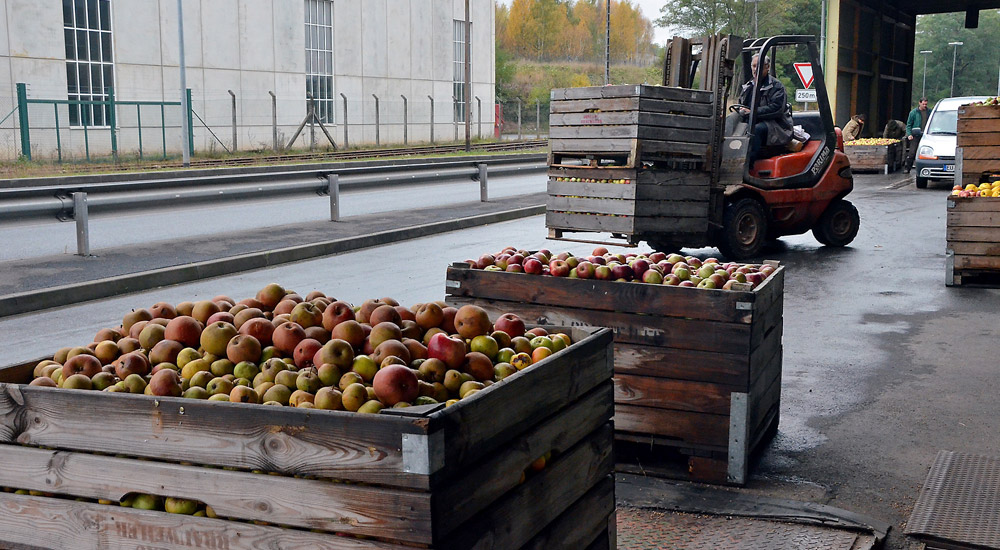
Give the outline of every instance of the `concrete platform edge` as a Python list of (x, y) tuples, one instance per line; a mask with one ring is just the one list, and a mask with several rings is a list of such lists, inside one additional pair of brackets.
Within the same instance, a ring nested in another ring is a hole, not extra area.
[(178, 284), (320, 257), (484, 225), (544, 214), (546, 205), (535, 205), (521, 208), (390, 230), (367, 235), (351, 237), (182, 265), (15, 294), (0, 296), (0, 318), (41, 311), (46, 309)]

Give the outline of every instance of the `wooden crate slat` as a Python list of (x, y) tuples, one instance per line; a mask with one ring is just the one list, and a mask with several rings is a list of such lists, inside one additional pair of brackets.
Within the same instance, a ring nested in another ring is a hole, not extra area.
[(948, 227), (946, 231), (946, 238), (948, 242), (964, 241), (969, 242), (1000, 242), (1000, 228), (990, 227)]
[(709, 172), (689, 170), (642, 170), (637, 173), (636, 179), (641, 187), (667, 187), (680, 185), (683, 186), (701, 186), (706, 187), (710, 185), (711, 181), (711, 177)]
[[(561, 166), (557, 167), (549, 167), (548, 174), (550, 181), (554, 181), (550, 178), (567, 177), (575, 177), (589, 179), (619, 179), (636, 180), (638, 170), (634, 168), (623, 168), (611, 167), (605, 168), (584, 166), (576, 167), (570, 167)], [(564, 182), (567, 183), (583, 183), (581, 182)]]
[(583, 548), (603, 534), (607, 538), (608, 521), (614, 521), (614, 479), (610, 476), (601, 481), (520, 550), (576, 550)]
[[(431, 431), (443, 430), (444, 435), (444, 467), (434, 474), (435, 483), (446, 480), (470, 463), (501, 447), (515, 435), (542, 421), (548, 414), (560, 410), (608, 379), (613, 374), (612, 336), (609, 331), (599, 330), (582, 340), (575, 342), (573, 351), (568, 348), (550, 356), (546, 362), (533, 365), (492, 386), (490, 390), (469, 401), (461, 401), (428, 417)], [(532, 374), (531, 399), (525, 398), (524, 389), (511, 383)], [(502, 411), (507, 418), (525, 419), (518, 423), (496, 422), (497, 411)]]
[(1000, 227), (1000, 209), (992, 211), (977, 211), (973, 212), (959, 211), (953, 209), (948, 211), (947, 216), (947, 223), (949, 227), (988, 227), (993, 228)]
[[(468, 469), (450, 481), (434, 497), (432, 506), (441, 519), (436, 526), (439, 535), (446, 535), (508, 491), (518, 486), (522, 471), (532, 462), (549, 451), (564, 452), (608, 421), (613, 416), (613, 385), (608, 382), (592, 390), (578, 401), (556, 414), (546, 419), (544, 423), (519, 438), (517, 444), (509, 447)], [(483, 484), (482, 479), (491, 479), (491, 483)]]
[(996, 132), (1000, 131), (1000, 117), (994, 118), (979, 118), (959, 117), (957, 127), (959, 133), (969, 133)]
[(655, 140), (646, 140), (642, 142), (642, 153), (644, 156), (662, 153), (680, 153), (703, 156), (708, 155), (708, 145), (701, 143)]
[[(760, 298), (757, 292), (697, 290), (664, 285), (624, 284), (608, 281), (574, 279), (490, 272), (460, 266), (447, 269), (447, 279), (454, 282), (446, 290), (451, 295), (483, 298), (536, 305), (547, 305), (615, 312), (619, 311), (695, 320), (718, 321), (749, 324), (753, 313), (736, 304), (753, 303)], [(581, 305), (581, 296), (586, 296), (586, 303)], [(525, 277), (536, 277), (527, 284)]]
[(962, 164), (962, 174), (975, 174), (977, 177), (977, 184), (978, 182), (978, 175), (983, 172), (1000, 172), (1000, 159), (963, 159)]
[(749, 382), (748, 377), (747, 358), (743, 355), (640, 345), (615, 343), (615, 369), (616, 375), (620, 374), (658, 377), (699, 382), (735, 385), (747, 389)]
[(783, 321), (777, 325), (771, 328), (767, 333), (760, 345), (755, 348), (751, 353), (749, 361), (749, 370), (748, 383), (752, 384), (762, 376), (768, 375), (771, 371), (776, 370), (780, 373), (781, 369), (781, 362), (773, 363), (775, 352), (781, 349), (781, 344), (783, 333)]
[(568, 195), (585, 197), (619, 199), (634, 199), (637, 187), (633, 184), (623, 184), (580, 182), (558, 181), (549, 179), (547, 183), (547, 193), (551, 196), (564, 196)]
[(613, 85), (611, 86), (597, 86), (553, 89), (550, 95), (551, 101), (605, 98), (638, 97), (698, 103), (711, 103), (713, 95), (708, 91), (685, 88), (641, 85)]
[(995, 145), (983, 146), (966, 146), (962, 148), (962, 156), (963, 160), (995, 160), (1000, 159), (1000, 143)]
[(602, 126), (550, 126), (549, 139), (600, 139), (623, 138), (636, 138), (649, 141), (682, 141), (686, 143), (708, 144), (711, 139), (711, 132), (706, 130), (697, 130), (682, 128), (672, 128), (652, 126), (630, 125), (606, 125)]
[(644, 184), (639, 184), (636, 189), (636, 198), (641, 201), (650, 200), (667, 200), (690, 201), (696, 200), (707, 201), (711, 195), (711, 188), (707, 185), (687, 185), (679, 186)]
[(954, 256), (954, 265), (955, 269), (972, 270), (1000, 270), (1000, 256), (983, 256), (961, 255)]
[(63, 451), (54, 451), (14, 445), (0, 445), (0, 462), (8, 466), (0, 471), (0, 486), (56, 493), (94, 499), (118, 501), (131, 492), (198, 500), (212, 507), (219, 516), (262, 521), (284, 525), (388, 538), (417, 543), (431, 543), (431, 494), (390, 488), (341, 484), (328, 481), (263, 475), (159, 462), (130, 459)]
[(554, 211), (585, 212), (596, 214), (638, 216), (707, 219), (708, 213), (708, 203), (703, 201), (666, 200), (662, 201), (650, 200), (642, 201), (585, 197), (548, 196), (546, 203), (548, 209)]
[(959, 107), (958, 111), (960, 119), (979, 118), (1000, 119), (1000, 106), (976, 105), (965, 105)]
[(637, 232), (634, 217), (616, 217), (600, 215), (591, 215), (579, 213), (574, 213), (546, 211), (546, 227), (563, 229), (568, 230), (606, 232), (614, 233), (631, 234)]
[(1000, 211), (1000, 198), (986, 197), (960, 197), (949, 195), (948, 200), (949, 203), (954, 203), (954, 207), (949, 208), (949, 211), (974, 212), (993, 212)]
[(614, 112), (622, 112), (637, 111), (640, 106), (640, 99), (636, 97), (605, 99), (604, 98), (592, 99), (566, 100), (554, 100), (550, 102), (550, 110), (551, 114), (562, 113)]
[(476, 300), (455, 296), (448, 299), (456, 304), (475, 303), (491, 311), (511, 311), (534, 323), (580, 326), (600, 326), (614, 329), (616, 341), (627, 343), (729, 353), (743, 353), (749, 355), (750, 328), (746, 325), (709, 321), (691, 320), (591, 310), (574, 311), (569, 309), (493, 300)]
[(973, 255), (1000, 256), (1000, 242), (948, 242), (948, 248), (953, 251), (955, 255)]
[(718, 384), (710, 384), (664, 378), (615, 374), (615, 400), (616, 406), (620, 404), (703, 413), (728, 415), (730, 410), (730, 393), (744, 391), (743, 388)]
[(782, 323), (783, 311), (783, 298), (779, 296), (779, 299), (764, 310), (764, 312), (756, 314), (757, 318), (752, 325), (750, 347), (751, 351), (759, 347), (764, 340), (766, 333), (776, 327), (780, 328)]
[[(767, 429), (765, 423), (769, 412), (780, 407), (780, 396), (781, 376), (779, 372), (777, 375), (769, 379), (763, 377), (754, 389), (754, 397), (750, 403), (748, 426), (751, 442), (751, 451), (753, 448), (753, 442), (761, 432)], [(781, 362), (782, 351), (779, 350), (775, 361)]]
[(561, 514), (613, 471), (613, 429), (610, 423), (604, 425), (565, 453), (554, 457), (544, 470), (528, 478), (526, 482), (497, 501), (489, 508), (481, 512), (439, 546), (443, 549), (516, 550), (528, 542)]
[(957, 147), (980, 146), (995, 146), (1000, 145), (1000, 130), (992, 132), (970, 133), (963, 133), (959, 132), (957, 138)]
[(134, 509), (61, 499), (0, 493), (0, 547), (55, 550), (78, 549), (132, 549), (187, 550), (194, 548), (230, 550), (402, 550), (413, 548), (370, 539), (359, 539), (278, 527)]
[(616, 125), (637, 125), (692, 129), (693, 130), (712, 130), (712, 118), (667, 113), (643, 112), (636, 110), (618, 112), (562, 113), (554, 113), (550, 115), (550, 127), (571, 126)]
[[(558, 153), (614, 153), (626, 155), (636, 150), (634, 138), (605, 138), (595, 139), (573, 138), (551, 138), (549, 142), (551, 151)], [(672, 141), (665, 141), (643, 140), (641, 148), (641, 155), (661, 153), (701, 156), (707, 155), (707, 144)]]
[(729, 415), (713, 415), (683, 411), (634, 406), (621, 404), (616, 406), (614, 421), (616, 430), (641, 435), (654, 435), (675, 440), (679, 444), (684, 443), (707, 446), (722, 451), (728, 451)]
[[(424, 430), (412, 421), (397, 417), (370, 416), (336, 411), (319, 411), (306, 415), (295, 409), (173, 398), (155, 398), (148, 396), (26, 386), (0, 385), (0, 441), (65, 449), (133, 455), (177, 461), (362, 481), (425, 489), (428, 480), (423, 476), (404, 473), (399, 433), (420, 433)], [(114, 415), (103, 414), (110, 407), (116, 411)]]

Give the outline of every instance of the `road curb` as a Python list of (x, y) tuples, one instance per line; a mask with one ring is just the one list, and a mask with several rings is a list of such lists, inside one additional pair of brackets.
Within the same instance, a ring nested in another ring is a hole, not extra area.
[(162, 287), (321, 257), (464, 229), (544, 214), (546, 205), (536, 205), (509, 210), (389, 230), (376, 233), (271, 250), (170, 267), (15, 294), (0, 296), (0, 318), (41, 311), (47, 309)]

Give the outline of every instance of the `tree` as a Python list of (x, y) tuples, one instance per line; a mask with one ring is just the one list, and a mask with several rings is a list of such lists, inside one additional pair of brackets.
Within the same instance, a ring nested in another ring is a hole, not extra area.
[[(932, 106), (937, 100), (951, 96), (951, 80), (953, 59), (955, 64), (954, 96), (983, 95), (993, 95), (997, 90), (998, 73), (1000, 65), (997, 53), (1000, 49), (1000, 13), (996, 10), (985, 10), (980, 12), (979, 28), (975, 29), (964, 29), (964, 13), (947, 13), (921, 16), (917, 18), (913, 78), (913, 103), (919, 98), (923, 81), (924, 61), (920, 50), (932, 50), (932, 54), (927, 54), (926, 94)], [(953, 46), (947, 43), (957, 41), (964, 42), (957, 49), (957, 56)]]

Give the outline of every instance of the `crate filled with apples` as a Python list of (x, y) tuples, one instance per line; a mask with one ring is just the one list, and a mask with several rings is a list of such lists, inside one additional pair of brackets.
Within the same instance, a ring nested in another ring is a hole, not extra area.
[(495, 272), (500, 271), (576, 279), (587, 279), (709, 289), (736, 290), (750, 290), (759, 285), (778, 268), (774, 261), (761, 264), (743, 264), (732, 262), (722, 262), (715, 258), (701, 259), (697, 257), (656, 251), (645, 253), (611, 253), (606, 247), (597, 247), (590, 255), (578, 257), (566, 251), (555, 254), (545, 248), (536, 252), (507, 247), (496, 253), (484, 254), (477, 259), (469, 259), (464, 262), (472, 268)]
[[(453, 306), (479, 305), (493, 314), (512, 311), (530, 323), (608, 327), (615, 333), (615, 431), (619, 442), (662, 446), (689, 453), (688, 462), (675, 469), (678, 476), (702, 481), (743, 484), (748, 476), (748, 456), (772, 434), (778, 422), (782, 360), (783, 281), (785, 268), (772, 260), (761, 264), (736, 264), (660, 252), (618, 254), (601, 247), (585, 257), (507, 247), (496, 253), (454, 264), (447, 270), (446, 301)], [(626, 445), (615, 448), (620, 468), (629, 469), (630, 454)]]
[(947, 286), (976, 286), (1000, 289), (1000, 180), (978, 184), (969, 184), (964, 188), (956, 187), (946, 200), (946, 276), (945, 281)]
[[(303, 296), (273, 283), (247, 300), (224, 297), (174, 304), (161, 302), (125, 313), (119, 326), (99, 330), (92, 342), (59, 350), (48, 359), (0, 369), (0, 442), (0, 462), (17, 467), (0, 470), (0, 507), (5, 517), (0, 546), (30, 544), (38, 548), (99, 547), (102, 540), (176, 547), (256, 548), (259, 540), (274, 548), (331, 547), (372, 548), (467, 548), (488, 539), (510, 548), (547, 544), (551, 532), (565, 532), (565, 511), (608, 510), (579, 541), (584, 547), (606, 533), (614, 505), (611, 457), (612, 368), (607, 352), (613, 338), (607, 329), (532, 327), (514, 313), (490, 317), (484, 308), (431, 302), (405, 307), (386, 297), (353, 304), (314, 291)], [(63, 517), (88, 518), (38, 535), (36, 524), (59, 524)], [(519, 510), (496, 523), (499, 506)]]

